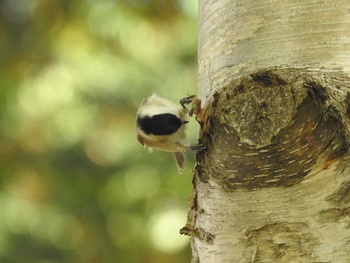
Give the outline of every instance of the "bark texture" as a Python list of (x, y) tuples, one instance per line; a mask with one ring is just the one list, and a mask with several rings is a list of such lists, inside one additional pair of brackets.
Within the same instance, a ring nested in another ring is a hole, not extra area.
[(332, 1), (320, 0), (249, 0), (199, 0), (199, 94), (204, 103), (212, 94), (230, 83), (232, 79), (260, 70), (276, 66), (290, 68), (303, 68), (330, 71), (339, 71), (350, 72), (350, 2), (346, 0), (336, 0)]
[(200, 5), (199, 76), (200, 94), (204, 107), (199, 117), (201, 124), (200, 140), (207, 146), (207, 150), (198, 154), (193, 184), (194, 190), (193, 204), (189, 213), (188, 224), (180, 231), (184, 234), (192, 235), (193, 263), (252, 262), (350, 262), (350, 161), (349, 152), (350, 130), (350, 80), (349, 76), (350, 32), (350, 2), (341, 0), (335, 1), (304, 1), (300, 0), (266, 1), (201, 0)]

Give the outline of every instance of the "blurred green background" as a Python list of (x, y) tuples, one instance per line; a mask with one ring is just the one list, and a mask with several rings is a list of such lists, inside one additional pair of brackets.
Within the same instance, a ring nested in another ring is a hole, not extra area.
[[(188, 94), (196, 94), (197, 0), (0, 0), (0, 128), (0, 263), (112, 263), (174, 263), (190, 261), (189, 237), (179, 235), (179, 229), (185, 225), (191, 190), (193, 155), (189, 154), (184, 175), (179, 176), (171, 154), (160, 152), (149, 153), (135, 140), (134, 123), (135, 112), (141, 100), (154, 92), (167, 98), (177, 101)], [(190, 140), (196, 142), (196, 125), (192, 123)]]

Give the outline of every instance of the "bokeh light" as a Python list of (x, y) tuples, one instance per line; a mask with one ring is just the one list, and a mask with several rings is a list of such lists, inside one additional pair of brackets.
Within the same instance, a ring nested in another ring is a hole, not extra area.
[[(83, 0), (63, 1), (51, 0), (0, 0), (0, 36), (1, 40), (0, 61), (0, 188), (0, 262), (13, 263), (124, 263), (171, 263), (190, 262), (189, 237), (179, 236), (179, 229), (186, 224), (188, 204), (191, 194), (191, 170), (193, 166), (193, 153), (188, 153), (184, 176), (178, 176), (177, 169), (171, 154), (159, 152), (148, 153), (135, 139), (135, 114), (140, 101), (155, 92), (176, 102), (188, 94), (196, 94), (197, 64), (197, 0), (106, 0), (101, 1)], [(197, 124), (193, 121), (190, 125), (190, 143), (196, 143)]]
[(189, 242), (189, 237), (179, 236), (179, 229), (183, 227), (186, 223), (185, 219), (187, 214), (185, 210), (177, 208), (173, 208), (162, 212), (158, 214), (154, 215), (153, 221), (150, 227), (150, 236), (152, 243), (155, 247), (163, 252), (172, 253), (178, 252), (186, 246)]

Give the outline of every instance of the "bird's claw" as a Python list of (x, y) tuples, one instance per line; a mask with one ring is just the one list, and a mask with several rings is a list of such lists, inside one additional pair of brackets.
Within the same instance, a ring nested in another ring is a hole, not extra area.
[(202, 151), (206, 149), (206, 146), (200, 143), (198, 143), (198, 144), (190, 146), (190, 149), (196, 151)]
[(186, 105), (193, 102), (193, 99), (197, 96), (195, 95), (190, 95), (180, 100), (180, 103), (183, 108), (186, 108)]

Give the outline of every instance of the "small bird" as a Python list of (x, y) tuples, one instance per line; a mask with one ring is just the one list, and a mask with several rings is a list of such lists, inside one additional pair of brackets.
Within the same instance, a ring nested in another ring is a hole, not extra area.
[(181, 106), (154, 94), (153, 95), (142, 101), (137, 112), (136, 121), (137, 140), (149, 150), (156, 149), (173, 153), (180, 174), (183, 172), (185, 159), (185, 154), (187, 149), (199, 150), (201, 147), (187, 145), (186, 125), (189, 121), (189, 111), (185, 105), (191, 103), (195, 97), (195, 95), (189, 96), (180, 101)]

